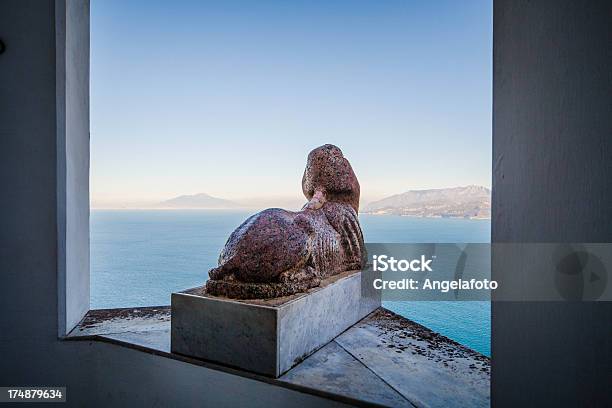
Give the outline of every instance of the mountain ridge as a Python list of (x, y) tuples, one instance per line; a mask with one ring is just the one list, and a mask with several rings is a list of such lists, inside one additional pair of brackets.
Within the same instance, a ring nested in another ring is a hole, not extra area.
[(159, 208), (182, 208), (205, 209), (233, 209), (242, 207), (239, 204), (232, 201), (215, 197), (205, 193), (197, 193), (199, 194), (186, 195), (182, 195), (160, 202), (155, 206)]
[(475, 185), (457, 187), (417, 190), (410, 190), (406, 192), (390, 196), (367, 204), (361, 212), (368, 214), (385, 215), (395, 215), (429, 217), (456, 218), (472, 218), (483, 219), (490, 218), (490, 199), (491, 191), (487, 187)]

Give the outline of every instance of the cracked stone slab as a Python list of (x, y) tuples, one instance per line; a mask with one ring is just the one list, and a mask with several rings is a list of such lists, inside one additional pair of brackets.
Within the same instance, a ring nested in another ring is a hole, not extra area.
[(336, 342), (332, 341), (281, 377), (279, 380), (285, 382), (325, 391), (358, 399), (364, 401), (386, 406), (414, 408), (412, 404), (361, 363), (339, 346)]
[(380, 309), (335, 339), (340, 346), (364, 364), (417, 407), (446, 407), (451, 406), (474, 407), (490, 407), (490, 359), (422, 326), (386, 310)]

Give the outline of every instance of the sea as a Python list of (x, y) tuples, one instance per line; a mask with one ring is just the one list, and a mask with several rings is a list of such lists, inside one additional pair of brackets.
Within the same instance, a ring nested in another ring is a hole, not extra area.
[[(219, 254), (230, 233), (253, 212), (230, 210), (91, 210), (91, 309), (170, 305), (170, 293), (201, 285), (208, 279), (208, 269), (216, 266)], [(452, 339), (485, 355), (490, 356), (490, 303), (482, 301), (422, 301), (418, 302), (390, 301), (383, 304), (386, 308)], [(366, 242), (379, 243), (488, 243), (490, 239), (490, 221), (453, 218), (428, 218), (359, 214), (360, 221)]]

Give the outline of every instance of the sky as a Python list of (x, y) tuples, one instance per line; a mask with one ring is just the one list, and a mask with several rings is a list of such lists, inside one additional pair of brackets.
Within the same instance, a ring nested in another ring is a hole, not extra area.
[(91, 207), (136, 207), (186, 194), (204, 193), (236, 201), (303, 199), (300, 183), (308, 151), (327, 142), (339, 146), (351, 163), (360, 182), (363, 203), (413, 189), (441, 188), (473, 184), (490, 186), (491, 169), (492, 41), (492, 5), (490, 0), (440, 1), (265, 1), (178, 1), (92, 0), (91, 9)]

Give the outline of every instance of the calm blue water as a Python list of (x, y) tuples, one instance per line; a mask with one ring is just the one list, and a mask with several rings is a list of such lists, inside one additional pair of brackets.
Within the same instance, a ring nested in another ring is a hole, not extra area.
[[(207, 271), (216, 265), (219, 253), (229, 235), (251, 212), (230, 210), (162, 210), (91, 210), (91, 309), (170, 304), (170, 292), (200, 285), (208, 278)], [(490, 355), (490, 306), (488, 302), (385, 302), (385, 307), (451, 338), (486, 355)], [(366, 242), (408, 243), (443, 242), (490, 242), (490, 221), (483, 220), (445, 219), (359, 215)]]

